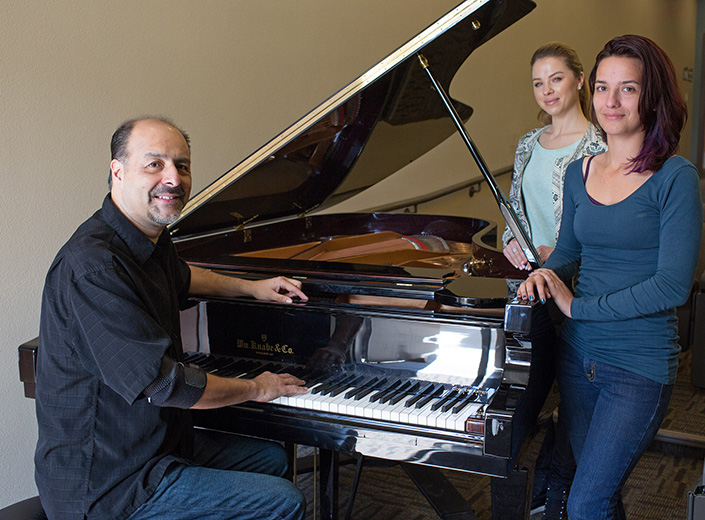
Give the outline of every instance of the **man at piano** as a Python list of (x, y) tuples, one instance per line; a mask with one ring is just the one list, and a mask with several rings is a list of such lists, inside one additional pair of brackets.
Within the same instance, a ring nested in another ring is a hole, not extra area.
[(178, 256), (165, 227), (176, 220), (189, 197), (191, 185), (189, 136), (161, 117), (126, 121), (116, 131), (111, 141), (110, 191), (99, 210), (80, 226), (58, 253), (48, 273), (43, 294), (37, 364), (36, 402), (39, 436), (35, 457), (36, 481), (44, 509), (51, 520), (66, 519), (276, 519), (301, 519), (305, 512), (305, 498), (293, 484), (282, 477), (286, 470), (286, 455), (279, 443), (194, 430), (188, 409), (221, 407), (250, 400), (261, 402), (306, 391), (303, 381), (290, 375), (266, 372), (251, 380), (218, 378), (182, 363), (179, 311), (188, 305), (188, 295), (247, 296), (283, 304), (305, 299), (300, 282), (282, 277), (252, 282), (222, 275), (187, 265)]

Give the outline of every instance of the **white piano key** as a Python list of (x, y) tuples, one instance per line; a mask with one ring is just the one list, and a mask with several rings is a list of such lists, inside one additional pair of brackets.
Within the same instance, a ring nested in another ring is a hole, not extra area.
[(419, 415), (419, 425), (422, 425), (436, 428), (437, 419), (443, 414), (441, 406), (434, 410), (432, 409), (436, 406), (441, 402), (449, 395), (449, 392), (445, 392), (443, 395), (438, 398), (431, 401), (428, 407), (424, 407), (424, 412)]
[(307, 392), (302, 394), (298, 394), (295, 396), (289, 397), (289, 405), (297, 408), (304, 409), (313, 409), (312, 401), (318, 396), (311, 393), (318, 385), (313, 385)]
[(370, 400), (370, 396), (374, 394), (374, 391), (372, 393), (359, 400), (351, 399), (339, 406), (339, 410), (341, 406), (345, 408), (340, 412), (349, 415), (359, 417), (365, 417), (364, 409), (369, 406), (373, 405)]
[(434, 411), (429, 411), (428, 413), (420, 415), (419, 424), (421, 425), (435, 428), (437, 424), (438, 419), (443, 413), (440, 408)]
[(405, 407), (399, 411), (399, 422), (405, 424), (413, 424), (411, 421), (411, 414), (418, 409), (413, 406), (409, 407)]
[(389, 410), (383, 413), (383, 419), (388, 420), (392, 422), (398, 423), (402, 423), (402, 411), (409, 409), (404, 405), (412, 396), (407, 396)]
[(346, 403), (352, 400), (345, 397), (345, 394), (355, 388), (351, 386), (347, 388), (336, 396), (331, 399), (329, 406), (329, 411), (332, 413), (338, 413), (343, 414)]
[(469, 403), (466, 407), (461, 410), (456, 414), (454, 419), (451, 424), (446, 427), (452, 430), (461, 432), (465, 432), (465, 425), (467, 418), (475, 414), (483, 405), (476, 403)]
[(373, 402), (368, 400), (368, 401), (362, 409), (363, 417), (368, 418), (372, 418), (374, 417), (373, 412), (379, 405), (379, 401), (377, 400)]
[(323, 411), (328, 412), (338, 413), (338, 408), (340, 403), (344, 402), (344, 393), (354, 388), (352, 387), (346, 387), (344, 391), (335, 396), (326, 395), (320, 396), (316, 403), (316, 405), (321, 407), (316, 409)]
[(422, 407), (416, 409), (410, 414), (409, 419), (410, 424), (422, 425), (426, 425), (425, 417), (431, 413), (431, 407), (435, 400), (428, 403)]
[(388, 403), (384, 403), (384, 404), (378, 402), (374, 407), (371, 407), (372, 413), (372, 418), (380, 420), (382, 419), (382, 415), (383, 411), (389, 407)]
[(432, 426), (436, 428), (442, 429), (446, 429), (446, 419), (452, 415), (452, 411), (443, 412), (439, 409), (440, 414), (435, 416), (435, 424), (428, 426)]
[(270, 401), (272, 404), (276, 404), (285, 406), (289, 406), (289, 398), (286, 396), (282, 396)]

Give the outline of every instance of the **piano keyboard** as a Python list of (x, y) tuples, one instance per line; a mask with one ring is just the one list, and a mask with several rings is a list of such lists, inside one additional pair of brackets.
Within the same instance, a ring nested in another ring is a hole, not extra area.
[(469, 418), (482, 420), (490, 396), (488, 392), (474, 388), (456, 386), (420, 380), (396, 378), (390, 375), (371, 376), (345, 372), (314, 376), (304, 366), (262, 362), (243, 358), (217, 357), (203, 353), (185, 352), (183, 362), (193, 364), (214, 375), (250, 379), (265, 371), (289, 373), (306, 381), (308, 392), (290, 397), (281, 397), (269, 402), (276, 405), (389, 422), (419, 426), (465, 433), (470, 431)]

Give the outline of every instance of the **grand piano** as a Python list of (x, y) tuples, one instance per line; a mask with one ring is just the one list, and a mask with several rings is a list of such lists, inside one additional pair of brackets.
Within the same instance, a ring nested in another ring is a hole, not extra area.
[[(447, 89), (460, 66), (474, 50), (534, 9), (531, 0), (466, 0), (195, 195), (169, 230), (182, 257), (192, 264), (243, 278), (258, 279), (281, 275), (301, 280), (310, 301), (282, 305), (239, 299), (202, 298), (182, 318), (186, 361), (225, 377), (253, 377), (265, 370), (294, 373), (307, 381), (308, 394), (194, 413), (197, 426), (316, 447), (327, 455), (323, 487), (327, 490), (322, 517), (336, 518), (336, 463), (338, 454), (400, 462), (421, 482), (420, 468), (442, 468), (505, 477), (511, 472), (513, 419), (527, 385), (531, 358), (529, 331), (532, 306), (507, 300), (507, 279), (521, 277), (497, 249), (498, 224), (483, 219), (404, 213), (335, 213), (334, 206), (393, 174), (458, 131), (438, 90)], [(453, 107), (463, 122), (471, 116), (472, 108), (454, 100)], [(34, 363), (25, 352), (23, 380), (31, 386), (28, 366)], [(439, 85), (435, 87), (419, 59), (422, 54)]]
[[(510, 472), (513, 416), (527, 383), (532, 349), (528, 337), (531, 306), (507, 301), (507, 279), (520, 276), (497, 249), (498, 225), (487, 220), (436, 215), (379, 213), (335, 213), (335, 205), (381, 181), (458, 131), (418, 57), (422, 54), (441, 88), (446, 88), (471, 52), (532, 10), (534, 3), (524, 0), (465, 1), (219, 178), (192, 199), (170, 230), (181, 256), (195, 265), (251, 279), (282, 275), (300, 279), (310, 300), (283, 307), (253, 301), (204, 299), (184, 322), (187, 360), (220, 375), (249, 378), (263, 370), (294, 372), (308, 382), (309, 394), (264, 404), (248, 403), (223, 410), (196, 412), (195, 421), (200, 426), (317, 447), (334, 452), (504, 477)], [(469, 118), (473, 109), (456, 101), (452, 104), (463, 121)], [(468, 154), (469, 170), (474, 159)]]

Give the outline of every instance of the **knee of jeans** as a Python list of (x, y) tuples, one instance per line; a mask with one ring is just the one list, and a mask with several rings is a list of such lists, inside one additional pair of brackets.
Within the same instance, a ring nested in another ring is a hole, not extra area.
[(306, 510), (306, 500), (303, 492), (299, 489), (290, 481), (283, 479), (278, 488), (272, 495), (274, 496), (278, 496), (281, 501), (282, 506), (281, 509), (282, 512), (286, 511), (285, 515), (281, 518), (301, 519), (304, 517)]
[(272, 443), (271, 447), (267, 450), (266, 465), (268, 469), (267, 473), (280, 477), (282, 477), (286, 475), (288, 467), (288, 460), (287, 453), (283, 446), (276, 443)]
[(603, 509), (605, 504), (598, 500), (594, 499), (598, 497), (581, 496), (579, 492), (572, 487), (569, 494), (566, 510), (570, 520), (577, 520), (595, 518), (604, 513)]

